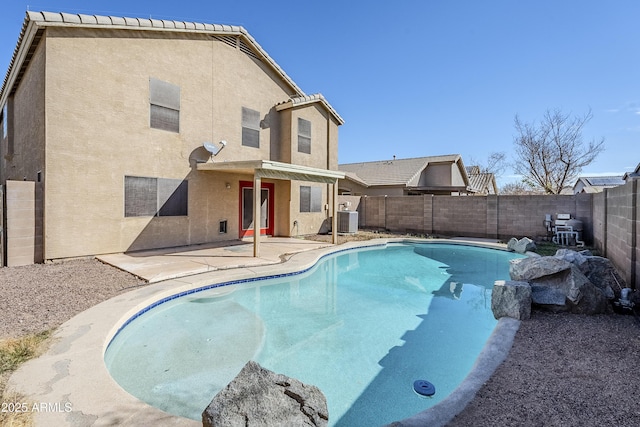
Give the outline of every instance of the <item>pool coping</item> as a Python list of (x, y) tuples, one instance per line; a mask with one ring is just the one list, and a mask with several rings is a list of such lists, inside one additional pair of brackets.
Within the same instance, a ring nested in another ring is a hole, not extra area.
[[(10, 377), (7, 389), (27, 397), (26, 407), (33, 413), (36, 425), (76, 426), (138, 425), (201, 426), (202, 422), (168, 414), (141, 401), (124, 390), (112, 379), (104, 364), (104, 353), (109, 343), (123, 324), (157, 301), (217, 283), (250, 281), (267, 276), (299, 274), (311, 268), (323, 257), (356, 248), (381, 246), (405, 242), (428, 243), (452, 243), (506, 250), (505, 244), (449, 239), (425, 239), (387, 238), (353, 242), (294, 254), (285, 263), (216, 271), (159, 282), (109, 299), (79, 314), (62, 325), (54, 332), (51, 346), (43, 355), (24, 364)], [(437, 405), (406, 419), (392, 424), (399, 426), (444, 425), (464, 408), (507, 355), (519, 325), (518, 320), (502, 318), (476, 361), (471, 372), (452, 394)]]

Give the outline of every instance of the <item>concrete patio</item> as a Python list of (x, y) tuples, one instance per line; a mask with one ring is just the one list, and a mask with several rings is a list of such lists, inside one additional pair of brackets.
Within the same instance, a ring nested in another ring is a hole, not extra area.
[(215, 243), (126, 253), (102, 255), (97, 257), (100, 261), (135, 275), (151, 283), (220, 270), (278, 264), (286, 260), (293, 254), (326, 247), (333, 246), (329, 243), (312, 241), (298, 238), (274, 237), (268, 237), (262, 236), (260, 244), (261, 249), (259, 257), (253, 257), (253, 239), (237, 240)]

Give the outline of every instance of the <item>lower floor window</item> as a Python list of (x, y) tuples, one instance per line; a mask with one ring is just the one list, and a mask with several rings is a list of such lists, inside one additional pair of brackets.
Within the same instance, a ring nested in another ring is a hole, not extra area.
[(146, 177), (125, 176), (124, 195), (124, 211), (125, 217), (149, 216), (187, 216), (188, 212), (188, 181), (184, 180)]
[(322, 187), (300, 186), (300, 212), (321, 212), (322, 202)]

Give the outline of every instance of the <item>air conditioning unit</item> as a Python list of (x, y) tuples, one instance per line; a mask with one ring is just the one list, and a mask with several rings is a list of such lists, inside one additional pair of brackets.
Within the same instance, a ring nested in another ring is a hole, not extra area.
[(338, 211), (337, 223), (338, 233), (357, 233), (358, 227), (358, 211)]

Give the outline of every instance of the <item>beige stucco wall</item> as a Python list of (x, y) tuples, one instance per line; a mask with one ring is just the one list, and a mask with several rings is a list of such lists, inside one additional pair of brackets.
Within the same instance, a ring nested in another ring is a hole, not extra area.
[(2, 180), (22, 180), (35, 181), (37, 177), (37, 172), (42, 170), (44, 165), (45, 106), (44, 101), (45, 83), (44, 74), (46, 57), (44, 43), (41, 43), (36, 50), (27, 71), (9, 104), (9, 115), (11, 119), (8, 123), (11, 130), (13, 149), (13, 156), (7, 157), (7, 144), (2, 145), (2, 160), (4, 164)]
[(447, 163), (445, 164), (429, 164), (421, 174), (420, 186), (448, 186), (452, 185), (452, 163)]
[[(45, 173), (46, 190), (45, 211), (45, 258), (50, 259), (199, 243), (238, 238), (239, 218), (239, 180), (253, 180), (251, 175), (227, 174), (194, 170), (195, 159), (205, 160), (208, 156), (201, 146), (204, 141), (226, 140), (228, 144), (214, 161), (280, 158), (281, 121), (273, 105), (288, 99), (294, 93), (268, 67), (237, 49), (203, 35), (128, 30), (124, 31), (49, 27), (46, 33), (46, 87), (40, 92), (45, 94), (47, 151)], [(124, 175), (184, 179), (189, 181), (189, 213), (187, 217), (124, 217)], [(149, 77), (180, 86), (180, 134), (149, 128)], [(316, 147), (314, 132), (313, 150), (322, 154), (323, 161), (296, 160), (304, 165), (326, 168), (326, 137), (337, 147), (337, 123), (328, 124), (321, 110), (311, 107), (302, 109), (323, 141)], [(259, 149), (241, 146), (241, 107), (259, 111), (263, 120)], [(293, 202), (276, 210), (276, 234), (287, 235), (291, 215), (300, 205)], [(298, 194), (298, 187), (289, 190), (289, 184), (278, 183), (276, 194), (279, 201), (291, 199), (291, 194)], [(218, 225), (221, 219), (228, 220), (228, 234), (220, 235)], [(337, 148), (330, 161), (337, 167)], [(310, 216), (301, 220), (318, 221)]]
[[(331, 206), (330, 204), (332, 187), (326, 184), (310, 182), (292, 181), (291, 186), (290, 223), (291, 235), (305, 235), (328, 231), (328, 223), (331, 213)], [(300, 186), (318, 187), (322, 189), (322, 199), (320, 212), (300, 212)], [(329, 210), (325, 209), (329, 204)]]
[[(283, 159), (289, 162), (315, 168), (337, 170), (338, 164), (338, 148), (337, 133), (338, 125), (327, 112), (319, 108), (315, 103), (283, 111), (283, 130), (285, 125), (290, 126), (290, 130), (284, 130), (283, 134), (290, 135), (283, 147), (286, 152)], [(290, 220), (288, 225), (291, 235), (302, 235), (328, 231), (330, 224), (333, 186), (321, 183), (294, 181), (291, 184), (291, 198), (289, 216)], [(300, 212), (300, 186), (320, 187), (322, 191), (322, 206), (320, 212)], [(298, 152), (298, 117), (310, 121), (312, 125), (311, 136), (311, 154)]]
[[(8, 99), (8, 138), (2, 141), (0, 145), (0, 184), (6, 184), (9, 180), (28, 181), (34, 188), (34, 216), (33, 220), (34, 228), (33, 232), (34, 238), (31, 259), (39, 262), (43, 260), (43, 216), (45, 153), (45, 105), (44, 101), (45, 81), (46, 46), (44, 41), (36, 48), (30, 63), (13, 97)], [(13, 156), (8, 152), (9, 142), (13, 147)], [(13, 209), (8, 199), (7, 201), (7, 211)]]
[(455, 186), (464, 186), (465, 184), (464, 178), (463, 178), (461, 170), (458, 163), (452, 163), (451, 166), (451, 175), (452, 185)]

